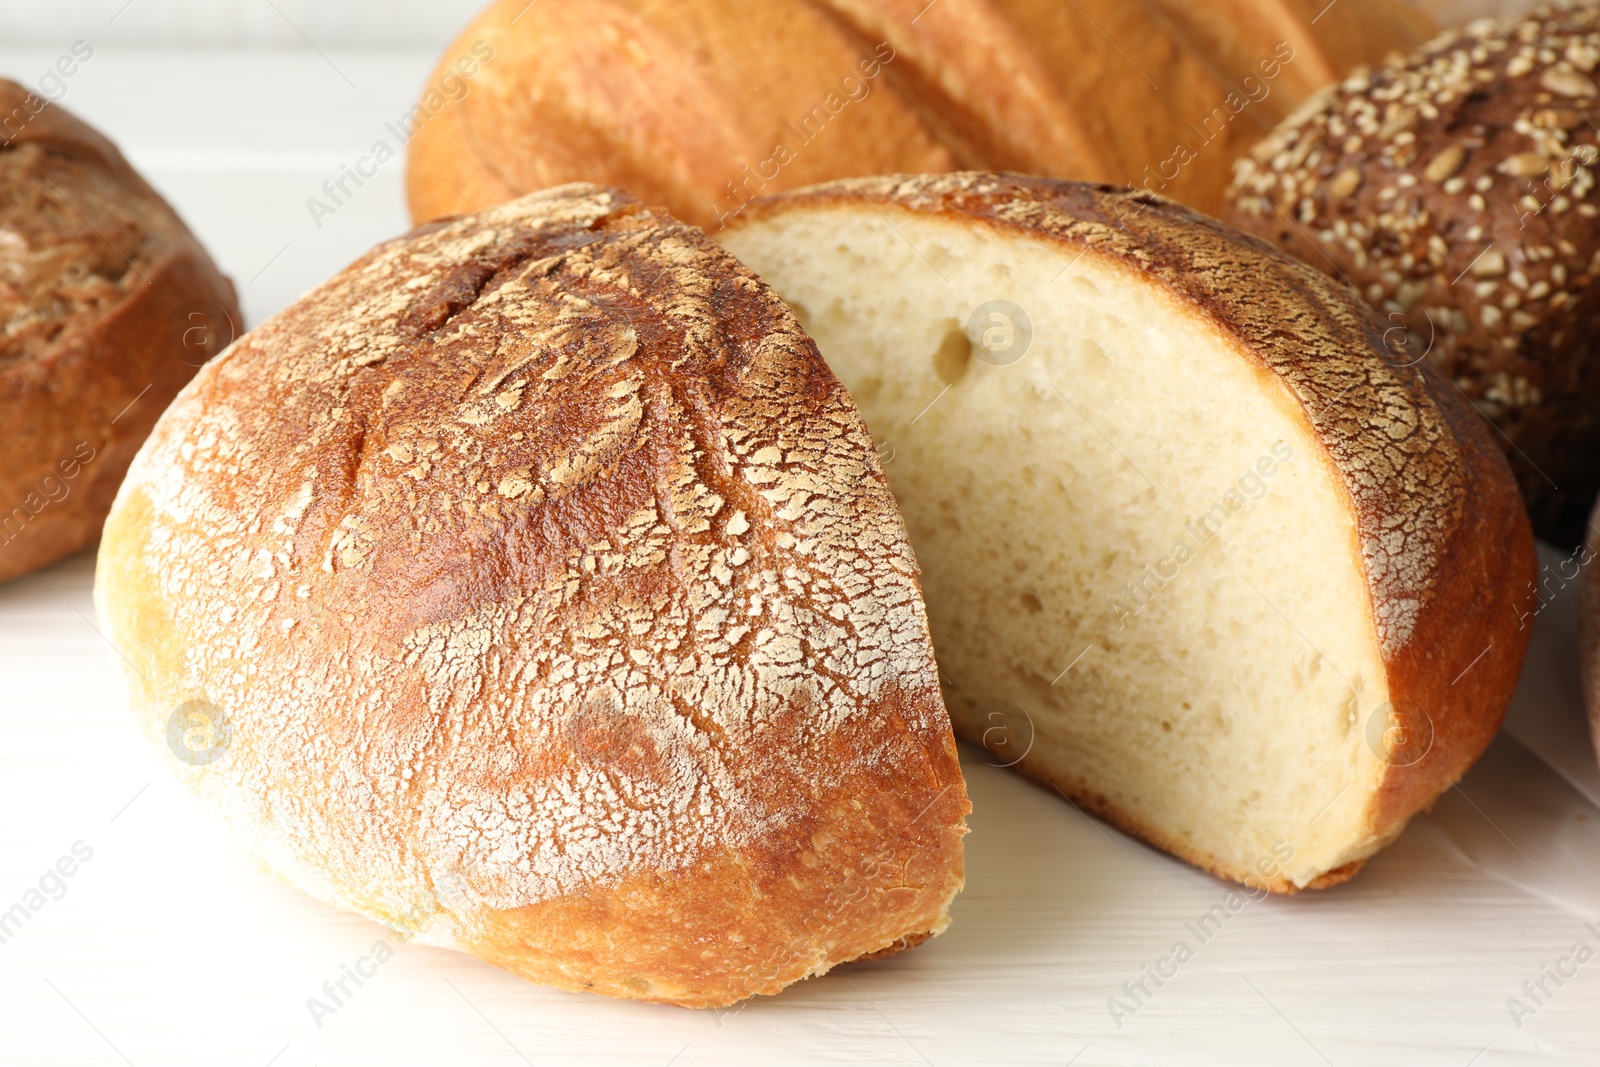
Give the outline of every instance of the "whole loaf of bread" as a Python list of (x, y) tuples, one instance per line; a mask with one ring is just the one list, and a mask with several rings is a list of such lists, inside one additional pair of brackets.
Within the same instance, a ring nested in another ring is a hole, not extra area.
[(0, 332), (0, 519), (0, 582), (34, 570), (93, 544), (127, 466), (169, 400), (211, 356), (221, 351), (244, 326), (233, 288), (175, 213), (105, 138), (65, 111), (10, 81), (0, 81)]

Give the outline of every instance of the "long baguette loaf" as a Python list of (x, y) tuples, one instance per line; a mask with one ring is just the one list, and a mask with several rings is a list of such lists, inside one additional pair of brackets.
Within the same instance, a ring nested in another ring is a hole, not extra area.
[(803, 0), (765, 0), (757, 6), (733, 0), (688, 0), (678, 5), (641, 0), (568, 0), (562, 3), (492, 3), (442, 59), (436, 81), (452, 71), (475, 70), (466, 96), (431, 117), (410, 144), (407, 180), (412, 216), (417, 221), (478, 210), (528, 192), (571, 181), (591, 181), (622, 188), (691, 222), (708, 223), (770, 184), (808, 184), (847, 171), (950, 169), (954, 159), (903, 100), (881, 89), (882, 56), (860, 50), (842, 30)]
[(757, 6), (735, 0), (573, 0), (557, 5), (498, 0), (467, 28), (442, 59), (434, 82), (474, 72), (460, 100), (434, 108), (410, 145), (407, 195), (416, 221), (478, 209), (547, 185), (576, 179), (618, 185), (708, 228), (722, 223), (752, 198), (832, 178), (898, 171), (1001, 169), (1146, 186), (1214, 211), (1238, 154), (1315, 90), (1353, 65), (1420, 42), (1431, 28), (1426, 18), (1382, 0), (1345, 0), (1326, 6), (1303, 0), (938, 0), (766, 0)]

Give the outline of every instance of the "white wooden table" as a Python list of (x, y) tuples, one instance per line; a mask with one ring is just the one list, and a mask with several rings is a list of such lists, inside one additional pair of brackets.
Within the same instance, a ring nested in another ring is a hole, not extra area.
[[(1523, 989), (1583, 942), (1600, 953), (1600, 785), (1577, 701), (1570, 604), (1562, 597), (1538, 617), (1533, 654), (1508, 728), (1482, 763), (1349, 885), (1326, 892), (1249, 903), (1203, 944), (1185, 926), (1227, 896), (1231, 887), (1171, 860), (965, 751), (974, 811), (968, 849), (969, 882), (947, 934), (899, 958), (849, 967), (724, 1015), (609, 1001), (539, 989), (465, 956), (408, 944), (320, 1027), (305, 1003), (387, 934), (381, 927), (319, 905), (241, 856), (197, 808), (169, 786), (123, 708), (113, 654), (94, 628), (89, 556), (0, 587), (0, 912), (46, 882), (37, 913), (0, 947), (0, 1065), (381, 1065), (918, 1063), (1320, 1065), (1410, 1064), (1446, 1067), (1542, 1062), (1600, 1064), (1600, 959), (1588, 962), (1536, 1006)], [(114, 137), (205, 239), (239, 286), (252, 325), (405, 223), (397, 160), (318, 228), (305, 201), (383, 134), (428, 76), (431, 53), (130, 51), (102, 46), (70, 81), (65, 103)], [(1182, 939), (1195, 955), (1130, 1016), (1115, 1019), (1107, 1003)], [(0, 48), (0, 73), (36, 77), (61, 50)], [(1536, 1010), (1513, 1021), (1510, 997)], [(64, 856), (71, 877), (47, 876)]]

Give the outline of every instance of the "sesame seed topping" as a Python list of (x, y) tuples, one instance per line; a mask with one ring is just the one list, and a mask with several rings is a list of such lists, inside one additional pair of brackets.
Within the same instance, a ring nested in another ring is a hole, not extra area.
[(1543, 83), (1555, 92), (1571, 97), (1596, 95), (1596, 86), (1593, 80), (1582, 74), (1572, 70), (1552, 69), (1546, 71), (1542, 77)]
[(1496, 167), (1496, 171), (1520, 178), (1531, 178), (1544, 174), (1549, 162), (1541, 152), (1525, 152), (1508, 157)]
[(1287, 213), (1328, 258), (1307, 260), (1347, 278), (1378, 309), (1406, 314), (1406, 329), (1437, 332), (1428, 359), (1461, 383), (1470, 398), (1498, 414), (1538, 400), (1545, 377), (1501, 370), (1505, 359), (1544, 361), (1559, 336), (1575, 344), (1571, 315), (1600, 270), (1600, 122), (1600, 3), (1548, 6), (1503, 29), (1486, 20), (1441, 36), (1409, 55), (1352, 76), (1328, 91), (1320, 106), (1298, 113), (1239, 165), (1232, 202), (1259, 234), (1297, 244), (1281, 227)]

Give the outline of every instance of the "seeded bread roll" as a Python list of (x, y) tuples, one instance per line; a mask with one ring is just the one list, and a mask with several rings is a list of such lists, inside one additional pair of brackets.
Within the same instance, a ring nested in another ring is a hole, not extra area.
[(0, 582), (42, 567), (93, 544), (129, 462), (164, 407), (201, 364), (224, 348), (242, 322), (233, 288), (167, 204), (136, 174), (110, 142), (67, 112), (8, 81), (0, 80), (0, 336), (0, 420), (6, 428), (0, 448)]
[(1239, 167), (1223, 217), (1351, 284), (1390, 319), (1389, 358), (1399, 364), (1425, 359), (1492, 421), (1520, 484), (1538, 535), (1559, 544), (1576, 544), (1600, 483), (1600, 362), (1594, 355), (1600, 304), (1594, 281), (1600, 266), (1600, 198), (1595, 191), (1600, 119), (1600, 3), (1542, 8), (1504, 32), (1485, 20), (1440, 38), (1393, 65), (1351, 77), (1265, 140)]
[(962, 879), (962, 821), (969, 808), (939, 687), (912, 554), (866, 429), (849, 398), (777, 296), (696, 230), (596, 187), (571, 185), (386, 242), (239, 342), (181, 393), (134, 464), (106, 528), (95, 592), (107, 636), (122, 653), (138, 719), (174, 770), (270, 865), (319, 898), (560, 988), (691, 1006), (723, 1005), (940, 932)]
[(1389, 366), (1382, 357), (1383, 320), (1338, 283), (1216, 221), (1151, 195), (1010, 175), (957, 174), (835, 182), (758, 203), (722, 235), (725, 245), (784, 295), (860, 406), (879, 444), (919, 562), (950, 712), (960, 733), (1016, 768), (1158, 846), (1222, 876), (1285, 893), (1343, 882), (1470, 766), (1495, 734), (1515, 686), (1529, 634), (1517, 615), (1535, 570), (1534, 547), (1514, 483), (1481, 418), (1425, 368)]
[(1429, 19), (1385, 0), (994, 0), (678, 0), (568, 0), (560, 4), (496, 0), (468, 27), (444, 55), (418, 109), (422, 118), (408, 151), (408, 197), (416, 221), (480, 208), (558, 182), (581, 180), (620, 186), (710, 229), (736, 216), (751, 199), (823, 180), (878, 173), (983, 168), (1137, 184), (1216, 211), (1236, 157), (1308, 94), (1355, 64), (1422, 42), (1432, 28)]

